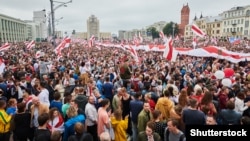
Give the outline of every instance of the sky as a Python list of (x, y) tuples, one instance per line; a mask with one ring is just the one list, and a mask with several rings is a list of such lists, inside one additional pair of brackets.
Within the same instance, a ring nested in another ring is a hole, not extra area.
[[(126, 30), (141, 29), (153, 24), (153, 23), (161, 21), (180, 23), (180, 11), (184, 4), (188, 4), (190, 8), (190, 24), (196, 14), (198, 18), (201, 14), (204, 16), (216, 16), (224, 11), (231, 9), (233, 7), (250, 5), (250, 1), (246, 0), (73, 0), (72, 3), (67, 4), (67, 7), (61, 7), (55, 10), (55, 19), (59, 19), (63, 17), (55, 26), (56, 30), (67, 31), (72, 31), (73, 29), (77, 32), (87, 32), (87, 26), (86, 21), (91, 15), (95, 15), (99, 19), (100, 25), (100, 32), (109, 32), (117, 34), (119, 30)], [(45, 9), (47, 14), (51, 11), (50, 8), (50, 0), (0, 0), (0, 13), (6, 15), (19, 19), (24, 20), (33, 20), (33, 11), (39, 11)], [(55, 1), (63, 2), (67, 2), (70, 0), (52, 0)], [(54, 2), (54, 7), (60, 5), (60, 3)]]

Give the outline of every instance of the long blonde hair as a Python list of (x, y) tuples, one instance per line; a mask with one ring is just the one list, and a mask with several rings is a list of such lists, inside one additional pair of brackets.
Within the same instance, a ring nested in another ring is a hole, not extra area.
[(67, 115), (69, 119), (70, 118), (77, 116), (78, 113), (75, 107), (72, 106), (71, 105), (67, 111)]

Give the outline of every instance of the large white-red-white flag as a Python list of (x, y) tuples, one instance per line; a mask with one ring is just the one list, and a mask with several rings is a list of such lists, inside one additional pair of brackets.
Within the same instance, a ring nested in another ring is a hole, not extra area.
[(204, 37), (207, 35), (195, 24), (192, 24), (192, 27), (191, 28), (194, 33), (198, 36), (203, 38)]
[(170, 37), (165, 44), (165, 49), (163, 54), (163, 58), (165, 58), (169, 61), (171, 61), (173, 56), (173, 44), (172, 46), (173, 42), (173, 41), (171, 37)]
[(10, 48), (10, 44), (8, 42), (6, 43), (0, 47), (0, 51), (8, 50)]
[(69, 45), (71, 41), (71, 39), (67, 37), (68, 38), (64, 38), (64, 39), (54, 50), (57, 55), (61, 54), (61, 50), (69, 46)]
[(71, 38), (69, 37), (65, 37), (63, 40), (65, 43), (66, 41), (65, 48), (69, 47), (71, 42)]
[(28, 51), (29, 50), (33, 48), (34, 46), (35, 48), (35, 41), (33, 40), (30, 42), (29, 43), (27, 46)]

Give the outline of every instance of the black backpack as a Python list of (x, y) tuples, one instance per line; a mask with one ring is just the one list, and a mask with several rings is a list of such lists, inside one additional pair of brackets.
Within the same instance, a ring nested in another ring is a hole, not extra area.
[(84, 140), (89, 141), (93, 141), (93, 137), (90, 133), (84, 132), (81, 137), (82, 138), (77, 138), (77, 136), (76, 135), (72, 135), (69, 139), (69, 141), (86, 141)]
[[(169, 131), (167, 127), (164, 132), (164, 141), (169, 141)], [(182, 132), (182, 136), (181, 134), (179, 141), (183, 141), (185, 137), (185, 136)]]

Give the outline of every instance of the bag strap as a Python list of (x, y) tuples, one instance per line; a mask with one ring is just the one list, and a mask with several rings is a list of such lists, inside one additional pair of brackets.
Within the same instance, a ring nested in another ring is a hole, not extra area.
[(164, 141), (168, 141), (169, 139), (169, 131), (167, 127), (164, 132)]
[(183, 141), (183, 140), (185, 137), (184, 133), (180, 136), (179, 141)]

